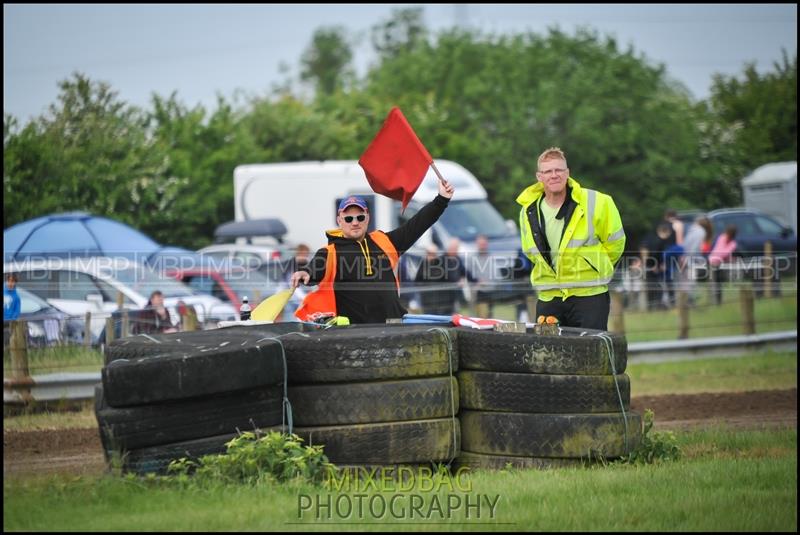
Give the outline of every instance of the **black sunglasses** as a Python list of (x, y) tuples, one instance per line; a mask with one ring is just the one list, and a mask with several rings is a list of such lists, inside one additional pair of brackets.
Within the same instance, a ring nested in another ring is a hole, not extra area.
[(357, 219), (358, 222), (362, 222), (366, 220), (366, 215), (364, 214), (359, 214), (361, 215), (353, 216), (343, 216), (344, 221), (347, 223), (352, 223), (354, 218)]

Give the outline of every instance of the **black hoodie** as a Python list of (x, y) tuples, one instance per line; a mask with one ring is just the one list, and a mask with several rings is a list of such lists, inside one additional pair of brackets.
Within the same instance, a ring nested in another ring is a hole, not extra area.
[[(387, 318), (401, 318), (407, 311), (400, 303), (393, 271), (388, 257), (369, 236), (365, 236), (361, 244), (343, 236), (341, 230), (326, 232), (329, 243), (335, 245), (337, 256), (337, 268), (333, 287), (338, 315), (348, 317), (351, 323), (384, 323)], [(426, 205), (404, 224), (386, 234), (400, 255), (409, 248), (437, 221), (448, 205), (449, 199), (438, 194), (435, 199)], [(310, 274), (309, 284), (318, 284), (324, 277), (327, 258), (327, 248), (320, 248), (304, 270)], [(366, 250), (369, 258), (371, 269), (368, 275)]]

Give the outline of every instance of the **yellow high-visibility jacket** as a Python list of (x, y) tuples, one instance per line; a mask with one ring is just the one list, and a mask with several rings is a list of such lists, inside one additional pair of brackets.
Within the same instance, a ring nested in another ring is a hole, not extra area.
[(517, 201), (522, 207), (520, 213), (520, 222), (522, 249), (533, 264), (531, 282), (541, 301), (549, 301), (556, 297), (589, 296), (605, 292), (613, 274), (615, 265), (623, 253), (626, 240), (619, 212), (610, 196), (594, 190), (582, 188), (577, 181), (570, 177), (567, 186), (567, 197), (557, 216), (564, 219), (564, 228), (558, 248), (558, 255), (555, 269), (552, 264), (549, 245), (546, 238), (543, 219), (539, 205), (544, 199), (544, 186), (539, 182), (527, 188), (518, 196)]

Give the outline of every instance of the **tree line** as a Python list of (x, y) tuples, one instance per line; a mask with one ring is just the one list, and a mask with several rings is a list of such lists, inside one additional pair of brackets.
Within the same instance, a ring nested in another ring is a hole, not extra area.
[[(59, 97), (47, 112), (23, 125), (14, 117), (4, 113), (4, 227), (58, 211), (81, 210), (127, 222), (162, 243), (195, 249), (210, 243), (216, 225), (234, 219), (232, 170), (239, 164), (358, 158), (377, 131), (391, 106), (400, 107), (434, 158), (456, 160), (479, 177), (494, 204), (506, 218), (517, 220), (516, 195), (535, 180), (536, 158), (543, 149), (554, 145), (566, 150), (572, 176), (584, 185), (611, 194), (619, 207), (632, 249), (668, 207), (710, 209), (741, 204), (740, 178), (764, 162), (797, 160), (796, 51), (762, 75), (749, 63), (739, 76), (714, 75), (710, 98), (698, 101), (660, 65), (589, 28), (570, 34), (552, 28), (544, 34), (485, 35), (480, 32), (454, 29), (432, 36), (423, 23), (421, 8), (402, 9), (372, 28), (371, 39), (378, 60), (359, 78), (352, 68), (352, 39), (342, 27), (318, 28), (300, 60), (300, 86), (291, 80), (273, 88), (269, 95), (232, 102), (220, 96), (214, 108), (188, 107), (177, 94), (152, 96), (149, 107), (142, 109), (124, 102), (108, 84), (76, 73), (59, 83)], [(313, 87), (313, 96), (304, 96), (304, 87)]]

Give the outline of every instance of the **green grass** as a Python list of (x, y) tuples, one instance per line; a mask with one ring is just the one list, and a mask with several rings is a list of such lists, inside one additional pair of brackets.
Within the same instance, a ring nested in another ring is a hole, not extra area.
[(62, 411), (50, 410), (43, 412), (32, 412), (12, 415), (4, 414), (3, 425), (4, 430), (24, 431), (39, 430), (70, 429), (97, 428), (97, 422), (94, 412), (93, 404), (88, 402), (80, 410)]
[(728, 392), (791, 388), (797, 385), (797, 352), (790, 353), (777, 353), (757, 354), (735, 358), (724, 358), (658, 363), (629, 363), (626, 371), (631, 381), (631, 396), (667, 394), (683, 394), (705, 392)]
[[(62, 372), (84, 372), (99, 371), (103, 364), (103, 356), (100, 351), (77, 346), (54, 346), (46, 348), (28, 348), (28, 366), (30, 375), (57, 373)], [(3, 357), (3, 367), (4, 377), (10, 377), (12, 370), (11, 354), (9, 348), (4, 348)]]
[[(166, 487), (140, 481), (132, 482), (110, 476), (91, 478), (44, 477), (24, 479), (4, 478), (4, 530), (310, 530), (336, 529), (349, 530), (552, 530), (605, 531), (654, 530), (795, 531), (797, 526), (797, 430), (733, 430), (721, 428), (678, 435), (686, 457), (676, 462), (645, 466), (617, 466), (530, 471), (474, 472), (465, 481), (472, 487), (468, 494), (473, 502), (479, 496), (500, 497), (492, 519), (485, 504), (478, 519), (474, 509), (471, 518), (467, 519), (462, 508), (442, 519), (436, 514), (429, 520), (417, 518), (411, 523), (407, 509), (398, 520), (387, 514), (382, 520), (367, 512), (361, 522), (353, 515), (327, 519), (323, 509), (319, 521), (311, 511), (298, 516), (299, 494), (324, 499), (328, 491), (306, 485), (222, 486), (207, 489)], [(429, 507), (435, 493), (415, 489), (409, 492), (383, 492), (383, 499), (388, 502), (392, 496), (401, 495), (399, 505), (408, 504), (411, 494), (419, 495)], [(438, 494), (444, 505), (450, 492), (446, 489)], [(366, 501), (380, 493), (369, 489)], [(464, 498), (466, 494), (456, 489), (452, 494)], [(322, 524), (331, 520), (339, 525)]]

